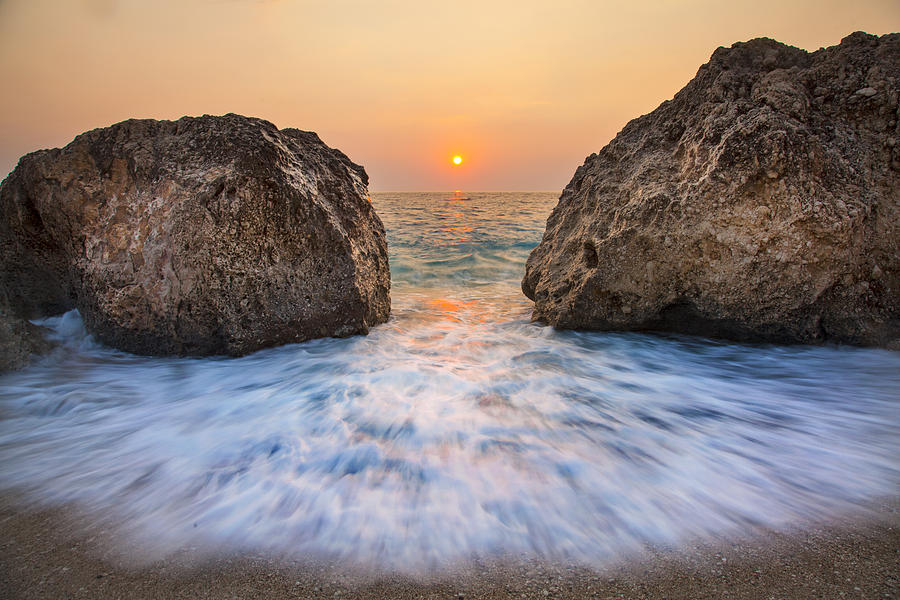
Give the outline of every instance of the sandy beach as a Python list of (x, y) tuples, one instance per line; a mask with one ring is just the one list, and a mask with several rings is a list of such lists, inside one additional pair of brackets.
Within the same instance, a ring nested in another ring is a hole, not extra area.
[(788, 532), (768, 532), (751, 540), (707, 542), (676, 551), (649, 549), (646, 554), (600, 570), (513, 560), (500, 564), (474, 565), (463, 571), (421, 578), (382, 574), (349, 573), (339, 565), (309, 564), (254, 555), (199, 557), (188, 548), (176, 555), (138, 566), (111, 541), (109, 530), (92, 531), (76, 524), (72, 511), (28, 508), (21, 496), (6, 495), (0, 501), (0, 596), (11, 599), (64, 598), (323, 598), (360, 599), (643, 598), (750, 598), (771, 599), (832, 598), (900, 598), (900, 513), (897, 502), (881, 502), (867, 517), (853, 516)]

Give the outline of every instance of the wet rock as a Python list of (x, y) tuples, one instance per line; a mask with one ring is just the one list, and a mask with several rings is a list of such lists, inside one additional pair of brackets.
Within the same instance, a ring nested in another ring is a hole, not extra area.
[(44, 337), (45, 329), (29, 322), (13, 313), (4, 294), (0, 289), (0, 373), (7, 371), (19, 369), (27, 365), (33, 355), (47, 353), (54, 345)]
[(340, 152), (325, 145), (315, 133), (277, 127), (265, 121), (231, 114), (169, 121), (132, 120), (82, 134), (65, 148), (35, 152), (24, 157), (0, 188), (0, 282), (16, 315), (29, 318), (78, 308), (90, 332), (109, 345), (137, 353), (193, 355), (224, 354), (239, 355), (270, 346), (321, 337), (363, 333), (388, 318), (390, 282), (384, 228), (367, 197), (367, 173)]
[(0, 311), (0, 373), (7, 371), (20, 369), (29, 363), (33, 355), (47, 353), (54, 345), (44, 337), (44, 329), (27, 321)]
[(897, 347), (900, 333), (900, 154), (897, 143), (900, 88), (900, 36), (853, 33), (839, 45), (811, 53), (763, 38), (718, 49), (687, 86), (651, 113), (630, 122), (613, 141), (579, 167), (548, 221), (543, 240), (529, 257), (522, 288), (535, 303), (534, 317), (559, 327), (610, 330), (662, 330), (736, 339), (812, 343), (827, 341)]

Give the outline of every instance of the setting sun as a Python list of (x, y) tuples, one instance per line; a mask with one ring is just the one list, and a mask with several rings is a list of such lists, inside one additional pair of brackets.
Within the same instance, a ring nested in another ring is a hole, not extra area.
[(456, 165), (460, 165), (462, 161), (462, 158), (458, 155), (453, 157), (452, 162)]

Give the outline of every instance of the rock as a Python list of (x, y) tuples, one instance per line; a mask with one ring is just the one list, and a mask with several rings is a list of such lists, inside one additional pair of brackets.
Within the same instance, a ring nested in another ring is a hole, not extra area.
[(575, 174), (550, 217), (542, 241), (529, 257), (522, 288), (535, 303), (534, 317), (558, 327), (606, 330), (663, 330), (743, 340), (812, 343), (827, 341), (895, 347), (900, 337), (900, 147), (890, 143), (897, 138), (900, 89), (900, 33), (878, 37), (856, 32), (836, 46), (811, 53), (763, 38), (718, 49), (687, 86), (648, 115), (633, 120), (601, 151), (588, 157)]
[(0, 373), (7, 371), (19, 369), (27, 365), (33, 354), (42, 354), (48, 352), (54, 345), (44, 337), (45, 329), (35, 325), (15, 315), (11, 309), (5, 294), (0, 289)]
[(78, 308), (89, 331), (108, 345), (141, 354), (240, 355), (270, 346), (316, 338), (364, 333), (388, 318), (390, 280), (384, 228), (367, 197), (367, 174), (340, 152), (326, 146), (315, 133), (277, 127), (265, 121), (231, 114), (220, 117), (183, 118), (177, 121), (131, 120), (80, 135), (65, 148), (40, 151), (24, 156), (0, 188), (0, 286), (8, 292), (12, 310), (20, 317), (32, 318)]

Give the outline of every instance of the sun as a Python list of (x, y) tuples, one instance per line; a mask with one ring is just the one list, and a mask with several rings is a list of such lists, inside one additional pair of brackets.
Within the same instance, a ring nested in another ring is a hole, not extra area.
[(462, 161), (462, 160), (461, 156), (457, 155), (452, 158), (452, 162), (456, 165), (460, 165)]

